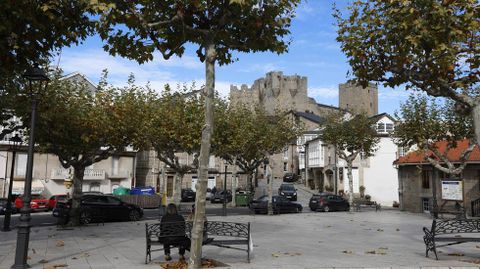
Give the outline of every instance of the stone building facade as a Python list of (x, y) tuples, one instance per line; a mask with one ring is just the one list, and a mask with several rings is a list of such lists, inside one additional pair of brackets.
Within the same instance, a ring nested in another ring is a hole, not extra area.
[[(398, 172), (400, 209), (411, 212), (420, 213), (424, 212), (429, 214), (432, 209), (432, 199), (435, 192), (436, 194), (438, 208), (442, 211), (453, 211), (455, 202), (442, 200), (442, 180), (453, 180), (454, 178), (433, 168), (424, 158), (425, 154), (417, 152), (410, 152), (410, 153), (398, 159), (395, 163), (398, 169)], [(465, 168), (460, 179), (463, 183), (463, 201), (458, 202), (465, 208), (467, 215), (471, 215), (472, 209), (472, 202), (480, 199), (480, 151), (477, 145), (474, 150), (470, 155)], [(448, 159), (456, 164), (459, 159), (460, 153), (467, 147), (467, 143), (464, 139), (457, 144), (457, 148), (451, 149), (448, 155)], [(442, 152), (445, 147), (439, 144), (439, 151)]]

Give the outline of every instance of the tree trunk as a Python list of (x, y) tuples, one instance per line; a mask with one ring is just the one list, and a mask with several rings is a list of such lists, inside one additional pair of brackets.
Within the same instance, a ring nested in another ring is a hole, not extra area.
[(266, 167), (266, 174), (265, 176), (268, 182), (268, 215), (273, 215), (273, 205), (272, 201), (273, 193), (273, 178), (269, 172), (268, 174), (269, 166), (268, 164)]
[(182, 173), (178, 172), (176, 172), (174, 180), (173, 189), (174, 187), (173, 194), (173, 202), (177, 207), (178, 208), (180, 207), (181, 199), (181, 193), (183, 177), (184, 176)]
[(237, 180), (237, 167), (236, 163), (237, 157), (235, 156), (233, 160), (233, 167), (231, 183), (232, 197), (231, 207), (236, 207), (236, 198)]
[(192, 235), (190, 255), (188, 269), (198, 269), (202, 267), (201, 262), (204, 225), (206, 196), (206, 192), (208, 180), (208, 172), (211, 141), (211, 137), (213, 130), (214, 118), (213, 105), (213, 101), (215, 85), (215, 66), (216, 50), (213, 43), (209, 43), (205, 45), (206, 55), (205, 61), (206, 71), (206, 81), (204, 90), (205, 104), (205, 123), (202, 132), (201, 146), (199, 160), (199, 179), (196, 188), (196, 207), (192, 230)]
[(70, 221), (72, 226), (78, 226), (81, 224), (80, 221), (80, 199), (82, 195), (82, 187), (85, 169), (86, 168), (81, 166), (79, 167), (74, 167), (73, 184), (72, 206), (70, 212)]
[(474, 129), (477, 146), (479, 142), (480, 144), (480, 103), (475, 102), (477, 103), (472, 107), (472, 114)]
[(347, 175), (349, 183), (349, 191), (348, 200), (349, 198), (350, 211), (354, 210), (353, 209), (353, 179), (352, 168), (353, 166), (352, 161), (346, 161), (347, 163)]

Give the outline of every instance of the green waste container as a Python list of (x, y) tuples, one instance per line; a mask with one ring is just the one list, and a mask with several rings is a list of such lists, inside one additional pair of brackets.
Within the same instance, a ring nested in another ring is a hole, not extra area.
[(235, 198), (236, 206), (248, 206), (251, 200), (251, 195), (249, 194), (244, 193), (246, 194), (238, 193), (240, 194), (236, 194)]
[(119, 187), (113, 190), (113, 195), (128, 195), (130, 193), (130, 189), (122, 187)]

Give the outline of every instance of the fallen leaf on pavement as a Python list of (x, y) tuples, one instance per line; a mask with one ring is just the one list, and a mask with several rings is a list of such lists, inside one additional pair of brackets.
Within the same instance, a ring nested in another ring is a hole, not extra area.
[(36, 250), (35, 249), (31, 249), (33, 254), (36, 254)]
[(397, 228), (396, 231), (400, 231), (401, 230)]
[(378, 232), (383, 232), (385, 230), (378, 228), (380, 229), (377, 229)]
[(464, 256), (464, 254), (462, 253), (449, 253), (446, 255), (451, 256)]
[(272, 253), (272, 256), (275, 257), (280, 257), (280, 254), (276, 253)]
[(388, 253), (384, 250), (386, 249), (378, 249), (376, 250), (372, 250), (364, 252), (367, 254), (385, 255)]
[(388, 250), (388, 247), (379, 247), (380, 250)]
[(39, 261), (37, 262), (39, 263), (43, 263), (41, 264), (48, 263), (48, 260), (43, 259)]
[(480, 249), (480, 246), (478, 245), (475, 247)]
[(342, 253), (349, 254), (353, 254), (353, 251), (349, 250), (343, 250)]
[(54, 269), (63, 267), (67, 267), (69, 265), (65, 264), (56, 264), (49, 266), (43, 268), (46, 269)]
[(461, 260), (459, 261), (464, 262), (476, 264), (480, 264), (480, 259), (475, 259), (473, 260)]
[(60, 240), (59, 239), (56, 243), (56, 246), (59, 247), (63, 247), (65, 245), (64, 241)]
[(76, 257), (72, 257), (72, 261), (73, 260), (79, 259)]

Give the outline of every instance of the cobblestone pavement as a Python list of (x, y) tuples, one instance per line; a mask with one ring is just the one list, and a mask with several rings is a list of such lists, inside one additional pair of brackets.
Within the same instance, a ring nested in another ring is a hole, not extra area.
[[(475, 262), (480, 262), (480, 245), (472, 243), (442, 248), (438, 261), (432, 258), (425, 258), (422, 227), (431, 225), (431, 221), (427, 216), (390, 210), (377, 213), (373, 211), (349, 213), (345, 212), (286, 214), (273, 216), (257, 215), (214, 217), (209, 219), (239, 222), (251, 222), (254, 247), (254, 256), (251, 263), (247, 263), (245, 252), (208, 246), (204, 247), (203, 256), (220, 261), (234, 268), (356, 268), (361, 267), (394, 268), (404, 267), (413, 268), (426, 268), (479, 267)], [(32, 228), (29, 256), (29, 262), (32, 268), (46, 268), (53, 265), (68, 265), (67, 269), (78, 268), (160, 268), (158, 263), (164, 260), (161, 252), (154, 253), (152, 264), (144, 265), (145, 249), (145, 221), (140, 222), (108, 223), (104, 225), (77, 228), (73, 230), (58, 230), (54, 227)], [(5, 269), (13, 264), (16, 233), (12, 232), (0, 233), (0, 268)], [(175, 248), (172, 253), (174, 260), (178, 258)]]

